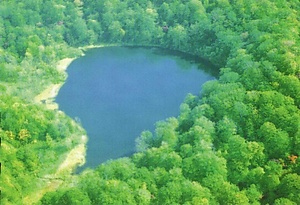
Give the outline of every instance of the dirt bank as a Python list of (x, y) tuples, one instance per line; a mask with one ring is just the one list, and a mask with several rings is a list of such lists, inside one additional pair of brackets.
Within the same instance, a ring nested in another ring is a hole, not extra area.
[[(49, 109), (58, 109), (58, 107), (57, 103), (54, 102), (54, 100), (57, 95), (59, 91), (59, 90), (63, 84), (64, 83), (61, 83), (57, 84), (52, 84), (47, 87), (47, 88), (34, 98), (34, 102), (39, 103), (45, 103), (46, 107)], [(66, 72), (66, 69), (75, 58), (67, 58), (60, 60), (57, 64), (57, 65), (56, 69), (60, 72)]]

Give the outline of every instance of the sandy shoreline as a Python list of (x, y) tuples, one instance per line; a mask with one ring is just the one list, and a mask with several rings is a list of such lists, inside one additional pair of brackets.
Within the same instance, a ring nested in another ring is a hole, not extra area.
[[(75, 136), (80, 138), (78, 144), (71, 150), (67, 154), (65, 159), (59, 166), (55, 173), (48, 175), (44, 176), (44, 183), (47, 183), (43, 187), (36, 192), (24, 197), (23, 202), (24, 204), (28, 204), (37, 203), (43, 196), (47, 192), (55, 191), (57, 189), (63, 184), (65, 180), (73, 178), (72, 173), (76, 167), (84, 165), (85, 161), (86, 149), (86, 144), (88, 139), (86, 135)], [(55, 98), (57, 95), (64, 82), (61, 83), (48, 85), (48, 87), (34, 98), (34, 103), (44, 103), (48, 109), (54, 110), (59, 108), (57, 103), (54, 102)], [(66, 58), (61, 60), (57, 64), (56, 68), (60, 73), (65, 73), (68, 67), (75, 58)]]
[(75, 60), (75, 58), (66, 58), (64, 59), (63, 59), (58, 62), (56, 67), (58, 71), (63, 72), (65, 72), (66, 71), (68, 66), (70, 65), (73, 60)]
[[(86, 147), (87, 140), (88, 140), (87, 136), (83, 135), (82, 134), (80, 141), (80, 143), (70, 151), (67, 155), (65, 159), (60, 165), (56, 172), (56, 173), (50, 175), (46, 175), (43, 177), (46, 181), (46, 185), (41, 189), (25, 197), (24, 196), (23, 203), (26, 205), (34, 204), (38, 202), (47, 192), (52, 192), (59, 188), (64, 182), (66, 180), (70, 180), (73, 176), (71, 175), (72, 173), (76, 167), (81, 166), (85, 163)], [(66, 176), (70, 176), (68, 177), (66, 179)]]
[[(53, 84), (48, 87), (34, 98), (34, 102), (39, 103), (45, 103), (47, 109), (52, 109), (50, 110), (58, 109), (58, 104), (54, 102), (54, 100), (58, 93), (60, 88), (62, 87), (63, 83), (58, 83), (60, 84)], [(66, 72), (67, 68), (75, 58), (67, 58), (60, 60), (57, 64), (56, 69), (60, 72)]]
[(66, 158), (64, 162), (60, 165), (56, 173), (57, 176), (60, 176), (63, 172), (72, 173), (73, 170), (74, 172), (74, 167), (81, 166), (85, 164), (86, 146), (85, 146), (87, 142), (88, 138), (86, 137), (88, 136), (82, 135), (80, 141), (81, 142), (68, 153)]
[[(54, 102), (54, 100), (58, 93), (60, 88), (61, 88), (64, 83), (65, 82), (62, 83), (49, 85), (48, 87), (34, 98), (34, 102), (39, 103), (45, 103), (45, 104), (48, 110), (49, 109), (54, 110), (59, 108), (58, 104)], [(68, 67), (76, 58), (66, 58), (59, 61), (58, 62), (56, 66), (56, 68), (59, 72), (66, 73), (66, 71)], [(82, 56), (85, 56), (84, 51), (86, 51), (93, 48), (98, 48), (110, 46), (117, 46), (115, 45), (88, 45), (90, 46), (80, 47), (79, 48), (81, 51), (82, 49)]]
[[(54, 100), (58, 93), (60, 88), (61, 88), (64, 83), (65, 82), (62, 83), (49, 85), (48, 87), (34, 98), (34, 102), (39, 103), (45, 103), (45, 104), (48, 110), (49, 109), (54, 110), (59, 108), (58, 104), (54, 102)], [(66, 71), (68, 67), (72, 62), (72, 61), (76, 59), (77, 58), (66, 58), (59, 61), (58, 62), (56, 66), (56, 69), (60, 72), (66, 73)], [(114, 44), (106, 45), (102, 44), (104, 45), (91, 45), (83, 47), (79, 47), (80, 50), (82, 50), (82, 56), (85, 56), (84, 51), (86, 51), (93, 48), (98, 48), (110, 46), (117, 46), (117, 43), (116, 45)]]

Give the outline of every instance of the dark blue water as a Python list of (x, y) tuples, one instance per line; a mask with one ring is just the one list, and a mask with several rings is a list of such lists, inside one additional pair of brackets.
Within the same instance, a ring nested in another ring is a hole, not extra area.
[(188, 93), (198, 94), (203, 83), (214, 78), (212, 76), (199, 69), (197, 63), (192, 63), (185, 59), (181, 56), (168, 54), (163, 50), (155, 48), (137, 48), (115, 47), (107, 47), (105, 48), (93, 49), (88, 51), (85, 56), (74, 61), (68, 68), (68, 79), (60, 91), (56, 99), (60, 109), (73, 118), (79, 117), (82, 124), (86, 130), (89, 138), (87, 153), (87, 161), (85, 167), (94, 167), (99, 164), (108, 160), (124, 156), (134, 152), (135, 148), (135, 139), (139, 136), (142, 131), (147, 130), (154, 131), (156, 122), (179, 114), (179, 108)]

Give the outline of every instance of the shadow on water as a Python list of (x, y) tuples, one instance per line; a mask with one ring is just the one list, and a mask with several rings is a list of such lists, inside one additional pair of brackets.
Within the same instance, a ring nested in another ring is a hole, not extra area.
[(191, 66), (189, 66), (184, 62), (190, 62), (188, 63), (196, 64), (199, 70), (202, 70), (214, 77), (217, 78), (219, 75), (219, 68), (213, 64), (209, 61), (205, 59), (191, 54), (176, 50), (172, 50), (158, 47), (148, 46), (122, 46), (129, 49), (145, 48), (149, 49), (155, 54), (158, 56), (172, 56), (176, 57), (174, 59), (179, 66), (183, 69), (187, 69)]

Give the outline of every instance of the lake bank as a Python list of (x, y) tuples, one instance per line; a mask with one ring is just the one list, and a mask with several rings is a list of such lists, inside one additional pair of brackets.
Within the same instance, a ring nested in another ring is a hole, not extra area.
[(57, 170), (54, 174), (49, 174), (42, 176), (44, 177), (39, 177), (43, 185), (38, 191), (24, 197), (23, 202), (26, 205), (35, 204), (48, 192), (52, 192), (58, 189), (65, 181), (69, 181), (74, 177), (72, 174), (76, 168), (76, 167), (84, 165), (85, 161), (86, 149), (86, 144), (88, 139), (86, 135), (81, 135), (83, 136), (77, 136), (80, 137), (80, 141), (78, 145), (73, 148), (70, 152), (66, 154), (65, 160), (60, 164)]
[[(63, 81), (62, 83), (54, 84), (49, 85), (48, 87), (34, 98), (34, 102), (37, 103), (43, 103), (46, 105), (47, 109), (54, 110), (54, 109), (58, 109), (58, 104), (54, 102), (54, 100), (63, 84), (65, 83)], [(67, 58), (60, 60), (57, 64), (56, 69), (60, 72), (66, 72), (66, 71), (68, 67), (76, 58)]]
[[(76, 169), (76, 168), (85, 164), (86, 149), (86, 145), (88, 140), (88, 136), (75, 133), (75, 136), (68, 136), (67, 138), (71, 140), (76, 138), (77, 144), (75, 147), (65, 154), (65, 159), (58, 166), (58, 168), (55, 173), (50, 174), (50, 173), (40, 178), (41, 180), (41, 186), (43, 187), (36, 192), (24, 197), (23, 202), (25, 204), (32, 204), (36, 203), (48, 192), (54, 191), (63, 185), (64, 181), (68, 179), (73, 177), (72, 174)], [(34, 102), (40, 104), (45, 104), (46, 108), (50, 110), (58, 110), (59, 108), (58, 104), (54, 102), (56, 96), (61, 88), (65, 82), (63, 82), (56, 84), (51, 84), (44, 90), (34, 98)], [(56, 68), (60, 73), (65, 74), (68, 67), (76, 58), (66, 58), (57, 62)], [(75, 123), (75, 121), (72, 122)]]
[[(63, 85), (65, 81), (64, 82), (56, 84), (51, 84), (44, 90), (34, 98), (34, 102), (37, 103), (43, 103), (46, 105), (47, 109), (54, 110), (58, 110), (59, 108), (58, 104), (54, 102), (55, 98), (57, 95), (60, 89)], [(65, 58), (57, 62), (56, 68), (59, 72), (67, 74), (66, 71), (69, 66), (76, 58)], [(117, 44), (111, 44), (107, 45), (102, 44), (98, 45), (91, 45), (77, 48), (82, 51), (81, 57), (82, 56), (84, 56), (86, 51), (96, 48), (108, 47), (115, 46), (120, 46)]]

